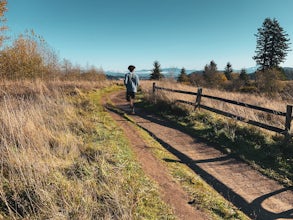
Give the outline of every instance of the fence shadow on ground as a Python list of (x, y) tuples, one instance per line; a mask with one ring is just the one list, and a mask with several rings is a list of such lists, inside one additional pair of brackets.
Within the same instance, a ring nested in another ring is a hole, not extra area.
[[(171, 160), (165, 157), (165, 161), (170, 162), (178, 162), (183, 163), (193, 170), (196, 174), (201, 176), (201, 178), (211, 186), (218, 192), (226, 199), (231, 202), (237, 207), (241, 210), (252, 219), (259, 219), (270, 220), (286, 218), (287, 219), (293, 219), (293, 209), (288, 210), (280, 213), (274, 213), (267, 210), (262, 207), (262, 202), (270, 197), (282, 192), (284, 192), (288, 190), (292, 190), (292, 187), (288, 188), (284, 188), (280, 190), (264, 195), (256, 199), (251, 203), (249, 203), (242, 197), (220, 181), (197, 165), (204, 162), (224, 161), (230, 158), (232, 156), (228, 155), (223, 157), (211, 159), (210, 161), (207, 160), (203, 161), (200, 160), (196, 161), (193, 160), (167, 143), (163, 140), (159, 138), (155, 134), (141, 126), (140, 126), (138, 122), (138, 125), (152, 136), (163, 146), (171, 153), (175, 155), (179, 160)], [(172, 123), (162, 120), (157, 117), (153, 117), (152, 115), (148, 115), (138, 111), (137, 114), (138, 116), (151, 122), (159, 124), (167, 127), (174, 128), (178, 129), (182, 131), (179, 127)], [(119, 108), (125, 110), (126, 106), (124, 105), (122, 106), (116, 106)]]

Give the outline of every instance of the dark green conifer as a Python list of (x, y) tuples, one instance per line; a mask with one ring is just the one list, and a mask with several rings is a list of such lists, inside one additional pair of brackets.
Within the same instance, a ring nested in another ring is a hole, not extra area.
[(164, 76), (161, 72), (160, 65), (158, 61), (155, 61), (153, 65), (154, 65), (154, 67), (150, 76), (150, 79), (153, 80), (161, 80), (159, 79), (164, 78)]
[(285, 58), (289, 49), (289, 40), (288, 34), (285, 33), (284, 29), (280, 26), (278, 21), (276, 19), (266, 18), (263, 23), (262, 27), (258, 29), (258, 33), (254, 35), (257, 37), (256, 54), (253, 58), (260, 67), (259, 69), (263, 71), (268, 69), (277, 68), (279, 64), (285, 61)]

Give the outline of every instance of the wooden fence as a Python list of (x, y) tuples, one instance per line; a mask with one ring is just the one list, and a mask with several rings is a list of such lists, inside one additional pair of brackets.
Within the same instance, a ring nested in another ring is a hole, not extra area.
[[(196, 96), (195, 102), (191, 102), (182, 100), (176, 100), (176, 102), (192, 105), (196, 108), (200, 108), (228, 117), (247, 123), (256, 126), (285, 135), (285, 136), (288, 141), (291, 136), (290, 133), (292, 117), (292, 105), (287, 105), (287, 111), (285, 112), (278, 111), (266, 108), (245, 103), (227, 99), (208, 95), (204, 95), (199, 87), (197, 92), (193, 92), (173, 89), (167, 88), (159, 87), (153, 82), (153, 93), (156, 98), (156, 90), (163, 90), (171, 92), (186, 94), (192, 95)], [(285, 117), (285, 123), (284, 128), (281, 128), (269, 125), (259, 122), (253, 120), (247, 119), (241, 116), (234, 115), (234, 114), (217, 109), (201, 104), (201, 98), (206, 98), (224, 102), (260, 111), (276, 115)]]

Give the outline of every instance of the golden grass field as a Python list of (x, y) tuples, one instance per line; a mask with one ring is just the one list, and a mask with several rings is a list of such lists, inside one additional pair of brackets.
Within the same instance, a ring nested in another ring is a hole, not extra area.
[[(0, 219), (17, 219), (21, 218), (36, 219), (128, 219), (136, 219), (137, 215), (155, 219), (159, 216), (167, 216), (172, 219), (172, 214), (168, 206), (160, 201), (155, 185), (144, 176), (133, 156), (120, 130), (104, 111), (99, 101), (104, 94), (99, 92), (114, 85), (123, 83), (118, 81), (59, 81), (25, 80), (23, 81), (2, 81), (0, 85)], [(260, 96), (236, 93), (231, 93), (203, 88), (203, 93), (257, 105), (285, 112), (287, 102), (277, 99), (271, 99), (264, 96)], [(259, 113), (240, 108), (233, 107), (226, 104), (201, 100), (207, 105), (225, 110), (246, 117), (282, 127), (283, 123), (282, 119), (275, 120)], [(197, 92), (197, 88), (168, 81), (161, 81), (156, 84), (163, 87)], [(194, 101), (196, 97), (166, 92), (162, 92), (159, 96), (172, 102), (177, 99)], [(146, 98), (152, 98), (152, 81), (142, 81), (142, 90)], [(127, 188), (121, 187), (127, 183)]]

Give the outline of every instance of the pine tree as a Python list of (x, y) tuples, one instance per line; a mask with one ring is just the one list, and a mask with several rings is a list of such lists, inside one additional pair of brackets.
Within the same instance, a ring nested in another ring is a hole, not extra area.
[(256, 55), (253, 58), (263, 71), (269, 69), (278, 67), (280, 63), (284, 62), (286, 56), (289, 49), (289, 40), (288, 36), (275, 18), (274, 19), (266, 18), (263, 23), (262, 27), (258, 29), (258, 33), (254, 35), (257, 37)]
[(211, 85), (212, 86), (216, 83), (217, 73), (217, 64), (212, 60), (208, 66), (207, 64), (204, 68), (203, 77), (207, 83)]
[(232, 78), (232, 71), (233, 73), (232, 64), (231, 66), (230, 62), (228, 62), (225, 68), (225, 69), (224, 73), (227, 79), (227, 80), (231, 80)]
[(155, 61), (153, 65), (154, 65), (154, 67), (151, 74), (150, 79), (153, 80), (161, 80), (159, 79), (164, 78), (163, 74), (161, 72), (160, 65), (158, 61)]
[(241, 69), (239, 77), (239, 79), (245, 83), (246, 85), (248, 82), (249, 78), (248, 74), (247, 74), (245, 69)]
[(177, 82), (183, 82), (184, 83), (189, 82), (189, 78), (187, 74), (186, 75), (186, 71), (185, 68), (182, 68), (179, 76), (178, 77)]

